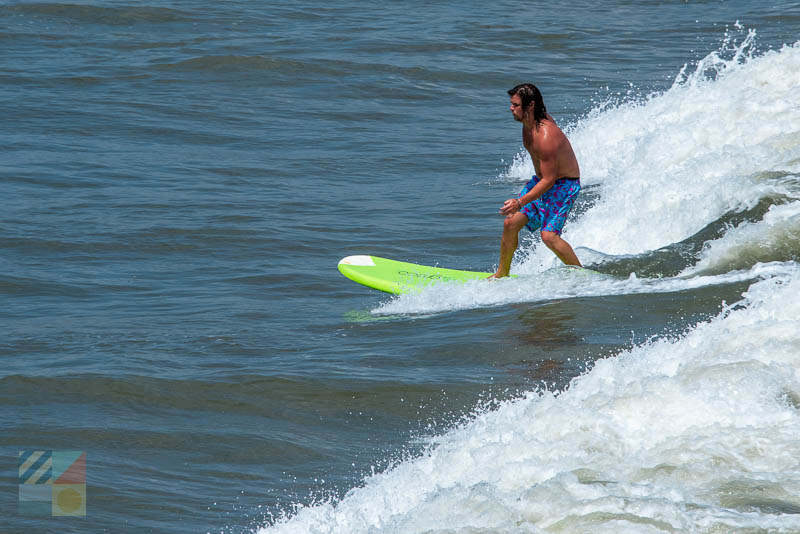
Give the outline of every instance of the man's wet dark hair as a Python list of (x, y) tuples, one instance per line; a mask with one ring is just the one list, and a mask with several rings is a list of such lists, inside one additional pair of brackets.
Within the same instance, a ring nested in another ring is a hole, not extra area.
[(522, 107), (523, 111), (527, 113), (528, 108), (532, 101), (535, 103), (534, 110), (534, 120), (538, 123), (545, 119), (547, 115), (547, 111), (540, 91), (535, 85), (528, 83), (523, 83), (507, 91), (508, 95), (512, 96), (516, 95), (520, 97)]

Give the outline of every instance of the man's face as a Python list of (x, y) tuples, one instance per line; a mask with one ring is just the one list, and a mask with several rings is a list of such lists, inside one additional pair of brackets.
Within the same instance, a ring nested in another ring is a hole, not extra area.
[(510, 98), (510, 110), (515, 120), (522, 123), (524, 114), (522, 106), (521, 99), (518, 95), (512, 95)]

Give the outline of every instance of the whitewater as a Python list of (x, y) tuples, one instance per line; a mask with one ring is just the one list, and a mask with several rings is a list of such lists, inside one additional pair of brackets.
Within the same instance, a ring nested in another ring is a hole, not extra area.
[[(531, 284), (529, 280), (505, 280), (487, 289), (479, 283), (433, 288), (387, 301), (372, 312), (381, 315), (429, 313), (521, 302), (534, 302), (569, 297), (676, 291), (790, 272), (798, 255), (800, 195), (800, 45), (790, 45), (758, 55), (755, 50), (755, 32), (751, 29), (739, 42), (728, 36), (719, 50), (706, 55), (690, 73), (685, 66), (667, 92), (619, 102), (605, 101), (567, 130), (583, 170), (582, 187), (595, 200), (574, 209), (563, 234), (587, 267), (618, 275), (592, 280), (556, 268), (559, 261), (528, 232), (521, 232), (521, 246), (512, 265), (512, 274), (537, 277), (547, 283)], [(498, 180), (510, 182), (509, 195), (514, 195), (534, 172), (530, 158), (522, 150)], [(616, 265), (633, 261), (642, 268), (621, 273)]]
[[(476, 410), (469, 419), (444, 434), (428, 437), (425, 451), (369, 478), (338, 501), (305, 506), (259, 531), (263, 533), (626, 532), (800, 532), (800, 207), (800, 43), (757, 53), (754, 31), (744, 32), (692, 66), (683, 67), (669, 90), (639, 98), (603, 102), (567, 130), (584, 172), (582, 184), (593, 200), (574, 212), (564, 236), (601, 276), (589, 277), (556, 267), (552, 255), (533, 238), (527, 238), (511, 269), (523, 277), (494, 283), (440, 287), (384, 301), (373, 314), (404, 316), (564, 298), (678, 292), (711, 285), (741, 283), (748, 287), (737, 302), (720, 304), (720, 313), (687, 329), (603, 358), (561, 391), (538, 390)], [(533, 172), (530, 162), (520, 155), (497, 180), (508, 182), (511, 193)], [(530, 276), (542, 281), (531, 288)]]

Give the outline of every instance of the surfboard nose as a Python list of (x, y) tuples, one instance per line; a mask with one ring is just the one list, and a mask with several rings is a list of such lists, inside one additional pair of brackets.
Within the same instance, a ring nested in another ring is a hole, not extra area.
[(338, 265), (366, 266), (376, 266), (371, 256), (365, 255), (355, 255), (346, 257), (340, 260)]

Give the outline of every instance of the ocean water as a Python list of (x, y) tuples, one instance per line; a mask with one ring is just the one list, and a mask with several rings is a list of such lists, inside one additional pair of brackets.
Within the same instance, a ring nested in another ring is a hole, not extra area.
[[(0, 532), (359, 533), (800, 532), (800, 13), (797, 3), (777, 2), (440, 3), (202, 2), (195, 1), (78, 2), (1, 2), (0, 6), (0, 106), (3, 110), (0, 229), (0, 426)], [(532, 81), (576, 148), (584, 188), (564, 232), (583, 262), (602, 274), (589, 277), (561, 268), (535, 235), (524, 234), (508, 281), (434, 286), (416, 295), (388, 296), (350, 282), (335, 269), (341, 256), (364, 254), (490, 272), (498, 260), (501, 202), (518, 191), (533, 172), (508, 109), (506, 88)], [(19, 512), (18, 453), (23, 450), (86, 451), (86, 517), (27, 516)]]

